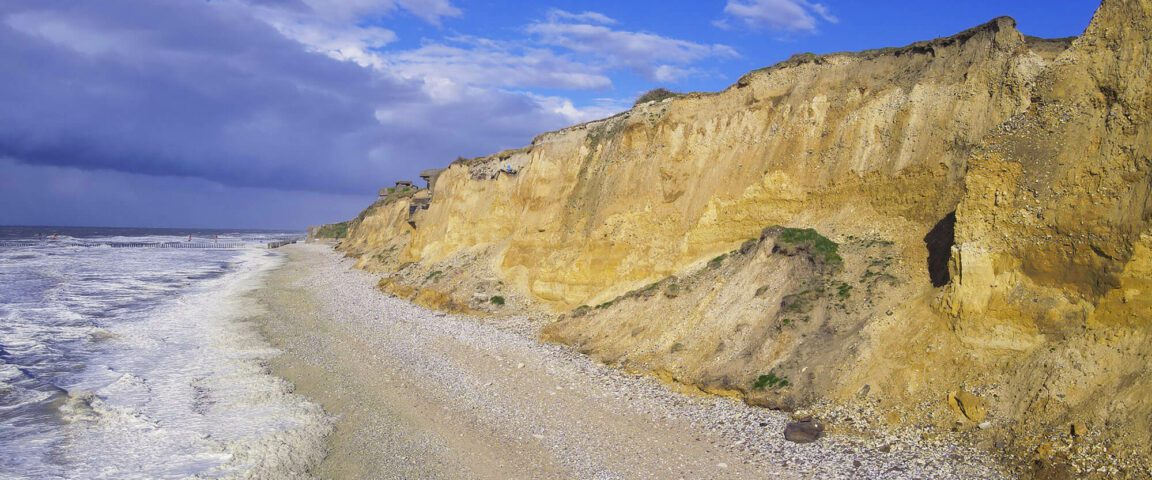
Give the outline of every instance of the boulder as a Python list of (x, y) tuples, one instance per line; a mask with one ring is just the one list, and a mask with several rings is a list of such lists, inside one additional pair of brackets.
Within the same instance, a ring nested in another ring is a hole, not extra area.
[(792, 422), (787, 425), (784, 431), (784, 438), (788, 441), (796, 443), (813, 443), (821, 437), (824, 431), (824, 427), (822, 423), (814, 420), (806, 420), (804, 421)]
[(984, 401), (975, 395), (963, 390), (959, 390), (948, 394), (948, 400), (949, 406), (957, 413), (971, 422), (980, 423), (987, 417), (987, 410)]

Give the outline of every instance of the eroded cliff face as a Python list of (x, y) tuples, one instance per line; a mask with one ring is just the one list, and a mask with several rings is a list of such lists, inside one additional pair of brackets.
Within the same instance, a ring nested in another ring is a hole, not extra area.
[[(1132, 449), (1151, 441), (1152, 389), (1146, 366), (1152, 289), (1150, 92), (1152, 11), (1149, 0), (1106, 0), (1083, 36), (1072, 42), (1026, 38), (1007, 17), (953, 36), (894, 49), (798, 58), (749, 74), (727, 90), (643, 104), (615, 117), (541, 135), (525, 148), (454, 163), (439, 175), (427, 207), (409, 197), (377, 202), (356, 221), (342, 247), (365, 267), (392, 273), (384, 288), (436, 307), (473, 311), (545, 309), (556, 316), (543, 333), (604, 360), (685, 385), (780, 409), (816, 406), (832, 418), (853, 408), (845, 429), (918, 422), (967, 431), (989, 448), (1008, 445), (1041, 473), (1060, 473), (1091, 464), (1132, 476), (1149, 475), (1146, 449), (1110, 456), (1091, 449), (1106, 442)], [(836, 262), (823, 257), (811, 239), (797, 243), (794, 230), (772, 226), (811, 228), (840, 245)]]
[[(616, 117), (540, 136), (528, 148), (495, 157), (454, 164), (439, 177), (435, 198), (403, 254), (405, 259), (434, 262), (478, 245), (501, 244), (497, 271), (524, 290), (562, 309), (617, 295), (632, 286), (667, 276), (756, 236), (763, 227), (777, 223), (827, 225), (832, 232), (881, 231), (913, 239), (953, 209), (959, 198), (964, 165), (971, 151), (992, 128), (1029, 107), (1031, 84), (1047, 62), (1029, 47), (1010, 19), (1000, 19), (958, 36), (901, 49), (798, 59), (748, 76), (724, 92), (643, 105)], [(491, 174), (506, 163), (519, 168), (517, 175)]]
[[(1041, 419), (1052, 424), (1084, 422), (1085, 427), (1110, 430), (1112, 440), (1146, 455), (1152, 436), (1152, 377), (1146, 368), (1152, 345), (1148, 335), (1152, 322), (1152, 259), (1149, 255), (1152, 204), (1152, 2), (1144, 0), (1105, 0), (1086, 32), (1037, 79), (1032, 108), (1001, 125), (972, 158), (965, 180), (965, 193), (957, 211), (956, 244), (950, 261), (953, 280), (940, 300), (941, 309), (951, 315), (954, 332), (972, 348), (996, 349), (1004, 366), (993, 368), (985, 383), (1005, 392), (1004, 414), (1010, 418)], [(1054, 445), (1074, 455), (1081, 453), (1075, 445)], [(1050, 448), (1042, 456), (1054, 457)]]

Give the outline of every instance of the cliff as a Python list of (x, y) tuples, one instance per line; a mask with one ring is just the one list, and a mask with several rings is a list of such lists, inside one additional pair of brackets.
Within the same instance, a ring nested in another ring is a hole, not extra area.
[(746, 75), (724, 92), (684, 96), (640, 104), (621, 115), (540, 135), (528, 147), (450, 164), (435, 180), (435, 191), (378, 202), (354, 221), (341, 248), (367, 268), (391, 273), (381, 287), (437, 308), (494, 312), (547, 310), (554, 316), (543, 334), (605, 361), (681, 384), (775, 408), (811, 408), (846, 430), (917, 424), (965, 432), (972, 441), (1006, 452), (1036, 475), (1071, 475), (1098, 467), (1102, 475), (1150, 476), (1146, 444), (1152, 440), (1152, 380), (1142, 368), (1152, 347), (1148, 337), (1152, 286), (1150, 89), (1152, 1), (1107, 0), (1083, 36), (1071, 41), (1024, 37), (1006, 17), (955, 35), (899, 48), (825, 55), (806, 54)]

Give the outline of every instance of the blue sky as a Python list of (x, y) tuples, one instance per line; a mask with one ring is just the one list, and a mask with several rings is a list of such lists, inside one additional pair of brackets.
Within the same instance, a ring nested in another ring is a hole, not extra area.
[(800, 52), (822, 53), (895, 46), (952, 34), (1003, 15), (1013, 16), (1024, 33), (1048, 38), (1082, 33), (1099, 2), (1094, 0), (964, 2), (795, 0), (631, 1), (288, 0), (19, 0), (0, 3), (0, 105), (0, 224), (291, 228), (352, 217), (373, 199), (376, 188), (461, 156), (475, 156), (525, 144), (538, 133), (625, 110), (640, 93), (660, 85), (680, 92), (721, 90), (751, 69), (767, 66)]

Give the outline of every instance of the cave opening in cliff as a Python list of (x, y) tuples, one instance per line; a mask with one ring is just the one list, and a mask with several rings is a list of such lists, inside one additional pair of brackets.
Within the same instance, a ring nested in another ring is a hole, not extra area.
[(934, 287), (941, 287), (947, 285), (950, 280), (948, 265), (952, 247), (955, 243), (955, 226), (956, 216), (954, 210), (936, 223), (923, 239), (928, 252), (927, 267), (931, 281)]

